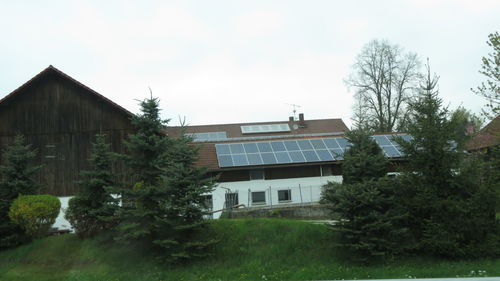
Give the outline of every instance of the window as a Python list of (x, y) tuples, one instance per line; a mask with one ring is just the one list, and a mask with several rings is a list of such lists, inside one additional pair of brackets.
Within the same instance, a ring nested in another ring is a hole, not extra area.
[(262, 191), (260, 192), (252, 192), (251, 196), (252, 198), (252, 204), (264, 204), (266, 203), (265, 192), (266, 191)]
[(322, 165), (321, 168), (321, 176), (331, 176), (333, 175), (331, 166), (329, 165)]
[(234, 207), (234, 206), (239, 204), (238, 193), (226, 193), (225, 196), (225, 206), (223, 207), (227, 208), (225, 209)]
[(56, 159), (56, 145), (54, 144), (48, 144), (46, 145), (45, 146), (45, 158), (48, 159)]
[(260, 169), (256, 170), (250, 170), (250, 180), (264, 180), (264, 171), (263, 169)]
[(387, 172), (387, 177), (390, 178), (394, 178), (400, 175), (400, 173), (398, 172), (389, 172), (388, 174)]
[(213, 200), (212, 195), (204, 195), (202, 196), (204, 199), (204, 203), (207, 211), (209, 211), (209, 212), (213, 210)]
[(278, 190), (278, 201), (280, 202), (291, 201), (291, 190)]
[(202, 195), (202, 196), (204, 199), (204, 207), (205, 207), (204, 211), (208, 212), (206, 213), (202, 216), (206, 219), (213, 219), (213, 200), (212, 195)]

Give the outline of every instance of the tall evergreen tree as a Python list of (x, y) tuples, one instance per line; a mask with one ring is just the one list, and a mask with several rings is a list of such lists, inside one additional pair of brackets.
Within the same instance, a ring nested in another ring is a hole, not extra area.
[(8, 146), (4, 152), (4, 165), (0, 166), (0, 248), (12, 247), (22, 243), (26, 238), (22, 229), (18, 226), (10, 221), (8, 215), (9, 209), (13, 201), (20, 195), (26, 195), (37, 194), (39, 187), (33, 179), (33, 175), (40, 169), (40, 166), (33, 166), (32, 163), (36, 156), (36, 152), (30, 145), (26, 143), (24, 136), (18, 134), (14, 139), (12, 145)]
[(119, 233), (117, 240), (125, 242), (137, 241), (143, 246), (158, 253), (165, 259), (169, 261), (179, 261), (204, 255), (203, 251), (211, 241), (196, 241), (196, 232), (203, 226), (204, 203), (202, 194), (210, 191), (213, 185), (211, 179), (206, 177), (205, 171), (194, 167), (194, 162), (197, 156), (197, 149), (190, 143), (191, 139), (187, 137), (181, 137), (177, 139), (171, 139), (164, 132), (168, 120), (161, 120), (160, 115), (159, 102), (155, 97), (141, 102), (141, 109), (142, 113), (133, 117), (132, 122), (136, 129), (136, 133), (129, 136), (129, 140), (126, 144), (129, 154), (126, 159), (136, 182), (132, 190), (124, 192), (124, 206), (122, 210), (122, 221), (118, 228)]
[(115, 221), (114, 217), (118, 208), (118, 201), (111, 196), (111, 188), (116, 187), (116, 181), (111, 170), (112, 161), (113, 155), (110, 151), (110, 145), (106, 143), (104, 134), (96, 134), (96, 142), (92, 144), (92, 153), (89, 159), (91, 170), (81, 172), (82, 179), (77, 182), (81, 187), (81, 191), (69, 201), (69, 205), (66, 211), (66, 217), (73, 227), (78, 235), (83, 238), (90, 237), (111, 228)]
[(495, 233), (495, 213), (496, 197), (490, 186), (483, 184), (481, 172), (478, 164), (471, 159), (466, 160), (464, 151), (460, 146), (456, 133), (460, 124), (451, 119), (446, 108), (442, 108), (442, 102), (435, 89), (438, 81), (437, 76), (431, 77), (428, 67), (428, 75), (419, 98), (411, 104), (413, 115), (408, 126), (408, 132), (413, 138), (409, 141), (399, 140), (400, 145), (408, 160), (408, 169), (404, 177), (410, 184), (403, 186), (406, 197), (407, 208), (411, 211), (411, 229), (421, 251), (432, 254), (443, 256), (456, 257), (484, 255), (498, 251)]
[(140, 102), (141, 114), (134, 115), (131, 121), (137, 133), (128, 135), (128, 141), (124, 142), (129, 153), (125, 157), (126, 163), (130, 169), (131, 176), (135, 182), (132, 190), (123, 190), (123, 205), (120, 216), (122, 221), (118, 227), (118, 233), (116, 240), (128, 243), (135, 241), (149, 247), (156, 240), (162, 236), (160, 229), (164, 226), (164, 207), (168, 198), (168, 194), (162, 186), (164, 182), (163, 177), (167, 168), (171, 161), (169, 157), (172, 141), (162, 132), (169, 121), (160, 119), (159, 100), (153, 97)]
[(198, 168), (193, 165), (198, 158), (198, 147), (193, 145), (191, 137), (183, 136), (174, 140), (170, 157), (175, 160), (167, 169), (164, 178), (163, 187), (168, 195), (168, 199), (165, 205), (165, 214), (164, 221), (167, 228), (163, 229), (164, 236), (153, 242), (160, 246), (167, 254), (166, 259), (175, 262), (181, 262), (189, 259), (207, 256), (209, 253), (206, 249), (216, 240), (199, 240), (196, 238), (198, 233), (202, 232), (207, 222), (202, 218), (206, 213), (207, 208), (205, 199), (203, 195), (212, 191), (214, 186), (214, 179), (207, 176), (207, 172), (205, 168)]
[(385, 177), (388, 162), (380, 148), (366, 131), (351, 131), (346, 135), (351, 144), (350, 149), (345, 153), (342, 167), (344, 180), (342, 184), (334, 183), (326, 184), (321, 201), (328, 203), (333, 213), (338, 215), (341, 220), (332, 228), (340, 233), (341, 242), (339, 246), (350, 253), (352, 258), (359, 261), (368, 262), (406, 251), (408, 244), (408, 232), (403, 223), (406, 217), (406, 212), (399, 203), (400, 195), (394, 181)]

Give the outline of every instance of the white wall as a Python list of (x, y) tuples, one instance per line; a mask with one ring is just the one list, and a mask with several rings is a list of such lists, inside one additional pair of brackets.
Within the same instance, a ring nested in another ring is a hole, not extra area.
[[(223, 209), (225, 200), (225, 194), (230, 191), (238, 194), (239, 204), (243, 204), (247, 207), (294, 204), (301, 203), (318, 202), (321, 195), (322, 186), (329, 181), (342, 182), (342, 176), (323, 176), (319, 177), (312, 177), (285, 179), (269, 180), (256, 180), (246, 181), (226, 182), (218, 184), (214, 191), (212, 192), (213, 208), (214, 211)], [(61, 210), (53, 226), (62, 229), (71, 229), (71, 225), (64, 217), (64, 212), (68, 206), (68, 201), (73, 197), (59, 197), (61, 204)], [(266, 196), (266, 204), (252, 205), (250, 192), (259, 191), (264, 191)], [(278, 197), (278, 190), (289, 190), (291, 191), (291, 200), (286, 202), (279, 202)], [(213, 218), (220, 218), (221, 212), (213, 213)]]
[(59, 214), (53, 226), (54, 227), (60, 229), (71, 229), (71, 225), (70, 224), (64, 217), (64, 213), (66, 209), (68, 206), (68, 201), (73, 197), (58, 197), (61, 203), (61, 209)]
[[(218, 184), (212, 194), (213, 206), (214, 211), (223, 209), (225, 200), (225, 193), (232, 192), (238, 193), (239, 204), (243, 204), (247, 207), (293, 204), (301, 203), (318, 202), (320, 198), (323, 185), (329, 181), (342, 182), (342, 176), (324, 176), (320, 177), (312, 177), (285, 179), (269, 180), (255, 180), (247, 181), (225, 182)], [(266, 195), (266, 203), (256, 205), (251, 203), (251, 192), (264, 191)], [(278, 190), (287, 190), (291, 190), (291, 200), (286, 202), (278, 202)], [(213, 215), (214, 218), (219, 218), (222, 212), (218, 212)]]

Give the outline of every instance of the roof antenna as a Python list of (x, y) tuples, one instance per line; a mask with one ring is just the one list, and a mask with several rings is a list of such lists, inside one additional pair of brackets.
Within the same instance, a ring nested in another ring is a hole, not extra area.
[(297, 108), (300, 108), (301, 106), (297, 104), (293, 104), (287, 103), (286, 104), (293, 107), (293, 111), (292, 109), (294, 121), (297, 121), (298, 119), (296, 114), (297, 112)]

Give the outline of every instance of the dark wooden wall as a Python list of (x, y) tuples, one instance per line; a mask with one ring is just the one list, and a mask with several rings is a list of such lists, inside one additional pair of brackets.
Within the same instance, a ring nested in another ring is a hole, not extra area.
[[(74, 195), (79, 187), (73, 182), (78, 179), (80, 171), (88, 168), (88, 159), (90, 154), (91, 142), (95, 141), (95, 134), (103, 133), (108, 135), (107, 140), (111, 145), (112, 151), (120, 153), (125, 152), (123, 142), (127, 135), (133, 131), (130, 122), (130, 115), (76, 83), (54, 72), (50, 71), (0, 104), (0, 146), (3, 150), (6, 145), (11, 143), (14, 136), (18, 133), (25, 135), (29, 143), (38, 150), (37, 163), (44, 165), (36, 179), (45, 187), (41, 192), (60, 196)], [(113, 170), (120, 175), (124, 170), (122, 164), (116, 164)]]

